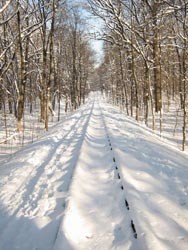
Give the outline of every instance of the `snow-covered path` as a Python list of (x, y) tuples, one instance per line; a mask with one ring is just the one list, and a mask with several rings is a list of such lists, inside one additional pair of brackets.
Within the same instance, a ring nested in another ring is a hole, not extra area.
[(170, 146), (165, 141), (164, 143), (158, 138), (154, 136), (143, 127), (141, 127), (133, 120), (124, 116), (116, 109), (110, 105), (104, 104), (104, 114), (105, 120), (108, 125), (108, 132), (111, 139), (114, 154), (126, 192), (126, 196), (131, 207), (130, 212), (136, 226), (139, 243), (139, 249), (164, 250), (184, 250), (188, 249), (188, 157), (181, 152)]
[[(108, 250), (115, 249), (124, 250), (128, 249), (137, 250), (146, 249), (159, 250), (186, 250), (188, 245), (188, 158), (178, 151), (165, 145), (131, 120), (118, 112), (116, 108), (95, 97), (73, 114), (68, 116), (45, 136), (33, 144), (29, 145), (0, 167), (0, 250), (81, 250)], [(134, 226), (136, 230), (137, 239), (135, 237)]]
[(91, 116), (82, 146), (80, 150), (80, 155), (78, 159), (75, 173), (71, 187), (70, 194), (70, 200), (66, 209), (66, 212), (56, 240), (55, 250), (65, 249), (69, 250), (74, 249), (97, 249), (105, 250), (112, 249), (138, 249), (136, 241), (133, 237), (133, 233), (131, 230), (131, 222), (128, 210), (126, 208), (125, 204), (124, 193), (121, 187), (121, 181), (118, 177), (118, 172), (115, 167), (117, 167), (113, 160), (113, 154), (109, 143), (101, 109), (98, 103), (95, 103), (94, 109)]
[(75, 166), (78, 156), (78, 149), (82, 143), (89, 119), (92, 111), (93, 103), (87, 105), (73, 115), (64, 120), (64, 123), (54, 127), (50, 133), (37, 142), (16, 154), (15, 157), (1, 167), (0, 174), (0, 212), (1, 216), (0, 225), (0, 250), (10, 250), (17, 249), (21, 250), (32, 249), (40, 249), (49, 250), (53, 248), (54, 243), (59, 226), (61, 221), (72, 176), (74, 172)]

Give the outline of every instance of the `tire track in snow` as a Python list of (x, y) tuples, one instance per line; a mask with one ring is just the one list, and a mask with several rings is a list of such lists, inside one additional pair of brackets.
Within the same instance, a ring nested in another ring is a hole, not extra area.
[[(36, 167), (33, 168), (19, 185), (14, 192), (8, 199), (9, 204), (15, 203), (15, 197), (19, 197), (17, 201), (18, 205), (16, 208), (6, 221), (4, 227), (1, 223), (2, 228), (0, 242), (2, 242), (1, 240), (8, 232), (11, 227), (12, 223), (11, 222), (15, 217), (19, 217), (20, 214), (24, 216), (24, 213), (28, 213), (33, 210), (32, 204), (40, 200), (43, 194), (48, 186), (42, 186), (46, 179), (44, 179), (38, 187), (38, 191), (41, 187), (43, 189), (37, 195), (39, 196), (31, 196), (35, 188), (41, 179), (46, 174), (46, 170), (50, 169), (50, 167), (54, 166), (52, 170), (55, 170), (57, 163), (60, 159), (66, 152), (72, 144), (75, 137), (78, 133), (78, 131), (83, 125), (83, 127), (87, 126), (88, 120), (91, 114), (90, 112), (89, 114), (85, 114), (84, 118), (81, 113), (80, 117), (74, 122), (74, 123), (69, 130), (63, 137), (61, 140), (56, 143), (55, 147), (53, 147), (48, 156), (42, 164), (36, 168)], [(82, 136), (82, 130), (79, 134), (76, 145), (73, 147), (77, 148), (77, 147), (83, 139)], [(93, 102), (88, 109), (88, 104), (82, 112), (86, 112), (91, 111), (93, 106)], [(60, 146), (65, 140), (69, 140), (69, 143), (65, 146), (66, 145)], [(66, 189), (65, 192), (69, 190), (69, 183)], [(73, 173), (70, 173), (70, 180), (72, 177)]]
[[(107, 126), (106, 125), (104, 114), (103, 114), (101, 106), (100, 107), (100, 108), (102, 119), (106, 133), (107, 138), (108, 140), (109, 146), (111, 151), (113, 152), (113, 150), (112, 144), (110, 138)], [(117, 177), (120, 181), (122, 179), (121, 176), (118, 166), (117, 166), (115, 158), (114, 153), (113, 154), (113, 157), (112, 157), (114, 164), (117, 176)], [(132, 230), (134, 238), (137, 239), (137, 234), (135, 225), (133, 221), (134, 220), (130, 218), (130, 226)], [(127, 198), (125, 198), (125, 206), (128, 211), (130, 210), (130, 208)], [(123, 192), (125, 190), (123, 185), (122, 183), (120, 187)]]
[[(185, 210), (185, 205), (180, 204), (180, 200), (184, 195), (184, 188), (186, 185), (186, 165), (187, 167), (186, 157), (171, 149), (169, 145), (165, 145), (150, 134), (141, 126), (121, 112), (117, 108), (105, 101), (102, 104), (103, 110), (108, 127), (111, 139), (113, 143), (113, 147), (117, 162), (121, 172), (122, 180), (126, 188), (127, 193), (127, 197), (131, 207), (131, 215), (135, 223), (138, 236), (138, 242), (143, 249), (160, 249), (164, 248), (175, 249), (187, 249), (187, 225), (185, 224), (187, 220)], [(178, 238), (179, 234), (183, 238)]]
[[(81, 151), (82, 145), (83, 144), (87, 129), (94, 107), (95, 102), (93, 102), (91, 107), (90, 110), (88, 117), (83, 127), (81, 139), (80, 144), (79, 152)], [(55, 244), (57, 239), (61, 224), (62, 224), (63, 220), (63, 215), (60, 221), (56, 231), (54, 240), (53, 241), (53, 250), (55, 246)], [(73, 175), (74, 177), (75, 170), (79, 156), (79, 154), (77, 154), (77, 156), (75, 160), (74, 169), (73, 174), (72, 172), (72, 176), (67, 188), (67, 192), (69, 190), (72, 183)], [(69, 203), (65, 203), (64, 206), (64, 210), (65, 210), (68, 204)]]
[[(54, 155), (53, 156), (54, 151), (61, 150), (61, 154), (66, 152), (67, 148), (68, 150), (69, 144), (66, 148), (63, 144), (63, 146), (61, 149), (61, 145), (64, 140), (66, 140), (71, 134), (71, 137), (74, 137), (76, 133), (76, 132), (79, 127), (76, 128), (75, 133), (72, 133), (72, 129), (74, 128), (75, 124), (71, 127), (71, 128), (68, 133), (66, 133), (60, 141), (56, 144), (55, 148), (53, 148), (53, 152), (51, 152), (44, 162), (38, 166), (34, 166), (28, 174), (27, 172), (27, 176), (14, 190), (14, 192), (9, 199), (10, 202), (14, 200), (15, 198), (15, 193), (17, 196), (19, 192), (20, 193), (22, 188), (29, 185), (30, 184), (26, 184), (29, 183), (35, 175), (36, 176), (38, 175), (34, 172), (36, 171), (40, 169), (41, 169), (41, 171), (45, 169), (45, 167), (51, 160), (51, 159)], [(22, 197), (20, 198), (23, 198), (28, 195), (24, 193), (21, 193)], [(79, 124), (81, 120), (81, 116), (78, 121), (77, 119), (77, 124)], [(16, 170), (10, 175), (14, 175), (17, 170)], [(37, 183), (35, 182), (32, 185), (34, 189), (34, 185)], [(10, 182), (6, 184), (9, 184), (10, 186)], [(13, 215), (16, 213), (17, 213), (16, 211)], [(1, 198), (3, 198), (2, 195)], [(19, 209), (20, 208), (16, 209), (19, 210)]]
[[(38, 201), (42, 198), (47, 189), (50, 191), (51, 187), (50, 186), (52, 185), (50, 180), (53, 179), (53, 175), (55, 175), (58, 165), (60, 165), (61, 171), (67, 169), (62, 169), (61, 165), (62, 166), (64, 162), (60, 163), (61, 157), (63, 161), (64, 160), (64, 156), (68, 150), (73, 146), (73, 150), (76, 149), (82, 139), (82, 132), (79, 132), (79, 129), (83, 126), (84, 128), (83, 124), (87, 123), (87, 118), (83, 118), (81, 114), (79, 118), (76, 122), (69, 130), (65, 137), (64, 137), (58, 142), (58, 146), (56, 150), (55, 151), (55, 156), (53, 153), (53, 156), (47, 165), (45, 166), (44, 171), (40, 177), (39, 181), (35, 184), (40, 184), (36, 187), (39, 191), (40, 192), (35, 192), (39, 195), (36, 197), (28, 204), (27, 208), (32, 208), (32, 203), (33, 205), (34, 200)], [(72, 177), (74, 169), (69, 167), (69, 170), (67, 170), (66, 177), (70, 180)], [(68, 183), (63, 183), (63, 187), (64, 188), (59, 191), (67, 192), (68, 191), (69, 183), (67, 182)], [(79, 138), (77, 138), (77, 141), (74, 146), (72, 145), (75, 138), (77, 134), (79, 134)], [(65, 140), (69, 140), (68, 144), (66, 145), (61, 146), (61, 144), (63, 144)], [(50, 184), (45, 187), (45, 183)], [(51, 173), (51, 174), (48, 173), (49, 169)], [(86, 119), (86, 122), (83, 120)], [(39, 182), (43, 179), (43, 181)], [(63, 203), (62, 208), (64, 205)]]
[(113, 149), (111, 143), (107, 139), (107, 131), (104, 125), (102, 112), (99, 104), (97, 101), (92, 116), (84, 135), (83, 143), (80, 149), (80, 155), (77, 160), (74, 177), (74, 181), (71, 183), (70, 192), (70, 199), (66, 205), (66, 209), (54, 243), (54, 250), (60, 250), (64, 249), (68, 250), (75, 249), (79, 250), (84, 249), (96, 250), (123, 249), (137, 249), (137, 241), (134, 240), (131, 225), (131, 219), (123, 213), (124, 209), (124, 203), (123, 194), (119, 189), (123, 190), (121, 183), (117, 177), (117, 172), (115, 169), (115, 157), (113, 162), (112, 153)]

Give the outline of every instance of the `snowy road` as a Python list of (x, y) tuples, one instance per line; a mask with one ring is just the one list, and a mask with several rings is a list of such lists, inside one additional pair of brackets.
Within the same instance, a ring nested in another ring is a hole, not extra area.
[(98, 103), (95, 103), (93, 111), (91, 115), (82, 145), (80, 149), (80, 154), (77, 162), (76, 169), (70, 191), (70, 200), (66, 209), (65, 215), (58, 234), (55, 246), (55, 250), (65, 249), (69, 250), (74, 249), (99, 249), (103, 250), (114, 249), (138, 249), (135, 238), (133, 240), (133, 234), (131, 230), (131, 222), (130, 217), (125, 205), (124, 191), (121, 188), (121, 181), (118, 176), (113, 159), (113, 153), (110, 147), (102, 114), (101, 109)]
[[(128, 249), (137, 250), (145, 250), (149, 249), (156, 250), (184, 250), (188, 247), (188, 158), (181, 153), (165, 145), (131, 120), (127, 118), (110, 105), (95, 97), (75, 113), (66, 117), (61, 123), (51, 129), (49, 133), (33, 144), (29, 145), (0, 167), (0, 250), (81, 250), (124, 250)], [(130, 222), (134, 222), (137, 235), (137, 240)]]

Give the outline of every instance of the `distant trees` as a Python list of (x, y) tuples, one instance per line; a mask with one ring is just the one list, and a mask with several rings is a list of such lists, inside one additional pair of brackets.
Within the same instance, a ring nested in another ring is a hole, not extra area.
[(48, 128), (48, 121), (49, 111), (52, 115), (57, 101), (60, 109), (60, 102), (63, 97), (66, 102), (66, 112), (68, 105), (68, 101), (74, 110), (85, 101), (85, 96), (88, 92), (87, 87), (87, 80), (93, 63), (92, 54), (88, 41), (85, 36), (84, 25), (81, 20), (79, 10), (69, 6), (66, 1), (58, 0), (52, 0), (46, 1), (42, 0), (22, 1), (23, 0), (10, 1), (2, 0), (0, 4), (0, 101), (0, 111), (4, 109), (14, 114), (17, 121), (17, 130), (19, 133), (22, 129), (22, 123), (23, 117), (26, 106), (30, 105), (30, 112), (33, 112), (33, 103), (40, 99), (40, 121), (44, 123), (46, 131)]
[(171, 100), (175, 99), (179, 100), (177, 104), (181, 107), (183, 115), (182, 133), (183, 135), (182, 148), (184, 151), (186, 142), (187, 100), (187, 96), (188, 74), (187, 70), (188, 60), (188, 2), (185, 0), (165, 1), (151, 0), (146, 1), (136, 0), (138, 1), (110, 0), (103, 1), (101, 0), (88, 0), (91, 12), (96, 16), (103, 20), (104, 26), (103, 32), (98, 35), (98, 39), (104, 40), (105, 51), (104, 62), (101, 64), (99, 72), (105, 72), (106, 78), (103, 74), (103, 79), (106, 79), (105, 84), (106, 88), (110, 91), (114, 102), (118, 103), (131, 116), (135, 115), (136, 120), (139, 120), (140, 114), (144, 114), (144, 119), (147, 126), (149, 114), (152, 114), (152, 126), (155, 130), (156, 114), (159, 114), (160, 126), (160, 131), (162, 132), (162, 112), (166, 102), (170, 105)]
[[(108, 92), (116, 104), (129, 115), (134, 116), (138, 122), (144, 116), (144, 122), (148, 126), (152, 116), (152, 128), (156, 129), (156, 116), (159, 119), (161, 133), (163, 128), (163, 107), (170, 107), (172, 101), (176, 102), (177, 108), (182, 116), (182, 149), (185, 150), (186, 140), (187, 116), (188, 68), (188, 4), (187, 0), (139, 0), (135, 1), (131, 0), (126, 1), (122, 0), (88, 0), (90, 11), (104, 22), (104, 28), (97, 38), (104, 40), (104, 60), (94, 74), (102, 91)], [(7, 112), (12, 113), (17, 121), (16, 129), (20, 132), (23, 128), (22, 124), (26, 105), (33, 112), (35, 102), (40, 102), (40, 121), (44, 123), (44, 127), (48, 131), (48, 119), (58, 104), (58, 119), (60, 119), (60, 105), (62, 98), (65, 102), (65, 111), (70, 107), (73, 111), (83, 102), (88, 92), (88, 81), (94, 65), (93, 56), (79, 10), (68, 1), (64, 0), (20, 0), (12, 1), (2, 0), (0, 6), (0, 112), (6, 116)]]

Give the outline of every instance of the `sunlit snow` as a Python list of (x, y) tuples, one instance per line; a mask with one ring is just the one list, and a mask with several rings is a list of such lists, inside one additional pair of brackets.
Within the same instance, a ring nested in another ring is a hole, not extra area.
[[(124, 115), (98, 95), (92, 95), (86, 104), (74, 113), (70, 114), (55, 126), (51, 128), (49, 132), (31, 145), (27, 145), (24, 149), (18, 152), (0, 166), (0, 250), (7, 250), (53, 250), (109, 250), (113, 249), (120, 250), (145, 250), (149, 249), (156, 250), (186, 250), (188, 245), (188, 156), (149, 132), (134, 121)], [(133, 221), (137, 235), (136, 239), (131, 225)]]

